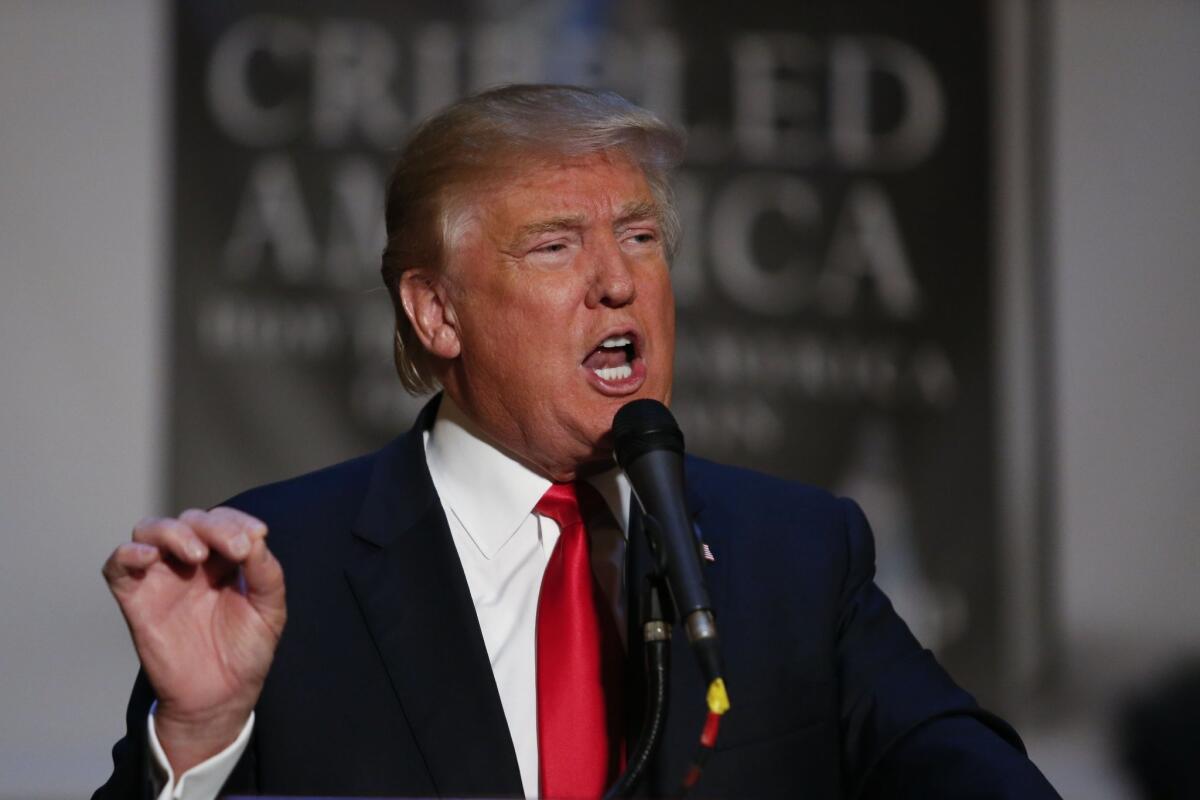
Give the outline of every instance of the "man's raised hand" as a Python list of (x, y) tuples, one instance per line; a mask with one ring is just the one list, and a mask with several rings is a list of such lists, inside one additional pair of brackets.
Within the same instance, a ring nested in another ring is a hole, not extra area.
[(155, 731), (177, 776), (226, 747), (236, 738), (258, 699), (286, 619), (283, 570), (266, 545), (267, 527), (259, 520), (235, 509), (220, 507), (210, 511), (188, 510), (176, 518), (148, 518), (134, 527), (133, 540), (118, 547), (104, 564), (103, 574), (128, 624), (138, 656), (158, 699)]

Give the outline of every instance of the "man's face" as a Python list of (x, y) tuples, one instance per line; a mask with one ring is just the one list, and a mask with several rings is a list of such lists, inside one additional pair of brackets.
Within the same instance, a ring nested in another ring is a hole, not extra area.
[(669, 401), (674, 349), (674, 305), (658, 208), (641, 170), (619, 154), (601, 154), (543, 163), (510, 174), (469, 198), (468, 219), (452, 244), (445, 276), (448, 318), (456, 327), (459, 351), (443, 381), (450, 396), (497, 443), (548, 477), (563, 481), (610, 457), (611, 445), (607, 438), (614, 412), (635, 397)]

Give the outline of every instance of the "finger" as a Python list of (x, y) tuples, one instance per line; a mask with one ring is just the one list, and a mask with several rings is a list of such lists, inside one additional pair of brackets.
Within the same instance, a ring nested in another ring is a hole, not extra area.
[(242, 565), (242, 575), (248, 600), (279, 632), (282, 628), (286, 612), (284, 573), (281, 565), (271, 552), (263, 538), (254, 541), (251, 552)]
[(132, 579), (139, 577), (144, 571), (161, 558), (161, 551), (157, 546), (135, 542), (128, 542), (118, 546), (102, 566), (102, 574), (106, 581), (114, 592), (119, 591)]
[(230, 507), (219, 506), (210, 510), (209, 514), (232, 525), (238, 525), (252, 540), (264, 538), (267, 534), (267, 525), (259, 519), (241, 510)]
[(169, 518), (146, 518), (138, 523), (133, 530), (133, 541), (139, 543), (153, 546), (165, 550), (183, 562), (193, 564), (203, 562), (209, 556), (209, 548), (192, 527), (180, 520)]
[(211, 549), (230, 561), (240, 564), (249, 554), (254, 540), (251, 535), (252, 526), (247, 523), (247, 515), (239, 513), (232, 514), (233, 509), (224, 509), (209, 511), (191, 509), (182, 513), (179, 519), (187, 524)]

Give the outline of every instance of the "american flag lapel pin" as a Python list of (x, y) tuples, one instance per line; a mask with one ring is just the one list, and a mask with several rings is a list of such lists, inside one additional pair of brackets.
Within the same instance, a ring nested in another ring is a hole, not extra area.
[(700, 553), (704, 561), (711, 563), (715, 563), (715, 557), (709, 545), (703, 541), (703, 535), (699, 525), (693, 521), (693, 531), (700, 548)]

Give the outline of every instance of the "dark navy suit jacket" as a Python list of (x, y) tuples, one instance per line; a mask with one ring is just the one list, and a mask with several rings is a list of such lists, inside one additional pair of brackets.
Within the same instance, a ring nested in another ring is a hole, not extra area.
[[(512, 796), (522, 794), (517, 762), (468, 588), (426, 465), (421, 431), (432, 422), (436, 403), (429, 404), (414, 429), (376, 453), (241, 495), (229, 503), (264, 520), (270, 526), (270, 545), (286, 571), (289, 619), (258, 705), (253, 739), (226, 786), (229, 793), (346, 796)], [(763, 797), (1040, 798), (1058, 796), (1028, 759), (1013, 729), (979, 707), (916, 642), (873, 581), (874, 549), (869, 527), (857, 506), (819, 490), (690, 457), (686, 465), (690, 508), (717, 560), (704, 568), (721, 632), (731, 706), (694, 797)], [(702, 682), (680, 634), (673, 644), (668, 725), (642, 793), (665, 797), (675, 793), (695, 749), (705, 710)], [(149, 797), (146, 719), (153, 697), (145, 677), (139, 675), (127, 713), (127, 735), (114, 748), (114, 773), (95, 798)], [(629, 587), (638, 587), (651, 562), (635, 518), (626, 568)], [(640, 647), (630, 659), (630, 720), (640, 721)]]

